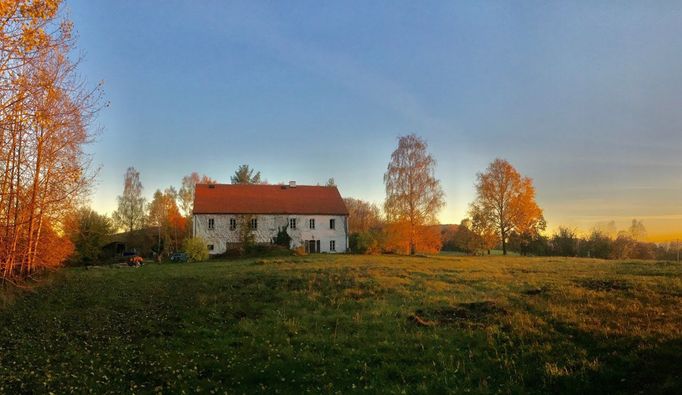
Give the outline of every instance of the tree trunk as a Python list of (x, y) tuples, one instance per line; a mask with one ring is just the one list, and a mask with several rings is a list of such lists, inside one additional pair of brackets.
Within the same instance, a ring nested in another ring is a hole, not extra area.
[(156, 258), (157, 263), (160, 263), (161, 261), (161, 226), (159, 226), (158, 229), (158, 235), (157, 254), (157, 260)]
[(36, 221), (38, 191), (40, 184), (40, 176), (43, 154), (43, 133), (42, 130), (37, 138), (36, 154), (34, 172), (31, 190), (31, 194), (29, 206), (29, 212), (27, 236), (27, 251), (25, 259), (26, 273), (31, 274), (35, 257), (34, 244), (37, 248), (34, 229), (35, 219)]

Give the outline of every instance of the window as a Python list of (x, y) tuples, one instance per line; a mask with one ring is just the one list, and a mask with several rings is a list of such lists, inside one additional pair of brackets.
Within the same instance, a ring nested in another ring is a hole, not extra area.
[(236, 230), (237, 226), (237, 222), (235, 218), (231, 218), (229, 227), (231, 231), (232, 231)]
[(257, 230), (258, 225), (257, 218), (252, 218), (251, 221), (250, 225), (252, 230)]
[(335, 252), (336, 251), (335, 246), (335, 240), (330, 240), (329, 250), (333, 252)]
[(330, 229), (334, 230), (335, 228), (335, 219), (330, 219), (329, 225), (330, 223)]
[(214, 250), (214, 246), (213, 244), (209, 244), (208, 243), (207, 248), (209, 251), (213, 251)]
[(310, 219), (309, 222), (309, 228), (311, 229), (315, 229), (315, 219)]
[(294, 218), (290, 218), (289, 221), (289, 227), (292, 229), (296, 229), (296, 219)]
[(209, 218), (208, 221), (208, 229), (213, 230), (215, 227), (215, 222), (214, 218)]

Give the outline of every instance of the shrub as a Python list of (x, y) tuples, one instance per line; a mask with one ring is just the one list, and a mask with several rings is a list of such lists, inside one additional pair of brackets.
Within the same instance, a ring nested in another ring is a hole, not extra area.
[(188, 260), (191, 262), (195, 262), (206, 261), (209, 257), (208, 247), (204, 239), (197, 237), (192, 238), (184, 240), (184, 249), (188, 256)]
[(588, 256), (594, 258), (607, 259), (611, 256), (612, 250), (612, 246), (613, 242), (609, 236), (597, 230), (594, 230), (589, 237), (585, 242)]
[(526, 233), (520, 234), (514, 233), (510, 236), (509, 243), (510, 249), (519, 253), (524, 256), (547, 256), (550, 250), (548, 238), (541, 235), (530, 233)]
[(272, 257), (282, 257), (291, 256), (295, 254), (288, 246), (286, 247), (274, 244), (276, 245), (263, 245), (259, 251), (259, 256)]
[(611, 254), (611, 258), (616, 259), (628, 259), (632, 258), (633, 253), (636, 247), (637, 242), (628, 234), (619, 234), (617, 238), (613, 241), (612, 245)]
[(446, 234), (448, 246), (447, 247), (452, 251), (458, 251), (470, 254), (474, 254), (478, 251), (482, 250), (484, 242), (481, 236), (471, 230), (467, 226), (461, 225), (453, 230), (449, 230)]
[(656, 259), (656, 245), (653, 243), (638, 242), (635, 246), (634, 250), (632, 254), (632, 258), (639, 259)]
[(228, 247), (225, 253), (221, 254), (218, 258), (237, 258), (241, 257), (245, 255), (245, 252), (243, 248), (239, 246), (235, 246), (237, 247)]
[(290, 256), (294, 255), (294, 252), (288, 248), (273, 244), (253, 244), (247, 251), (238, 244), (229, 244), (225, 252), (219, 255), (213, 256), (216, 259), (233, 259), (249, 257), (277, 257)]
[[(426, 254), (434, 254), (440, 251), (442, 244), (440, 228), (438, 225), (423, 225), (415, 227), (415, 233), (411, 238), (410, 231), (411, 233), (410, 225), (406, 222), (392, 222), (386, 224), (383, 230), (383, 236), (378, 239), (374, 237), (383, 251), (399, 254), (411, 254), (415, 253)], [(382, 236), (380, 234), (372, 236)]]
[(350, 234), (349, 239), (350, 248), (353, 253), (362, 254), (377, 254), (381, 253), (384, 243), (383, 239), (384, 239), (382, 232), (378, 230), (371, 230), (367, 231)]
[(281, 228), (278, 233), (275, 239), (274, 240), (274, 244), (275, 244), (282, 247), (289, 248), (291, 242), (291, 238), (287, 231), (288, 227), (289, 226), (284, 226), (286, 227)]
[(257, 255), (262, 255), (270, 252), (273, 248), (273, 246), (265, 244), (256, 244), (251, 247), (251, 248), (249, 252), (252, 254)]
[(564, 227), (560, 227), (558, 233), (554, 234), (551, 240), (551, 246), (553, 254), (554, 255), (570, 257), (576, 256), (578, 252), (578, 247), (579, 239), (575, 231)]
[(69, 260), (70, 264), (75, 266), (82, 265), (90, 265), (100, 263), (104, 257), (102, 247), (109, 241), (109, 237), (112, 232), (112, 228), (109, 219), (105, 216), (99, 214), (89, 208), (81, 208), (69, 214), (66, 218), (64, 225), (64, 234), (73, 244), (75, 249)]
[(253, 249), (256, 244), (256, 240), (255, 235), (251, 227), (251, 221), (255, 218), (250, 215), (245, 215), (238, 219), (239, 225), (239, 240), (240, 246), (246, 254), (251, 253)]

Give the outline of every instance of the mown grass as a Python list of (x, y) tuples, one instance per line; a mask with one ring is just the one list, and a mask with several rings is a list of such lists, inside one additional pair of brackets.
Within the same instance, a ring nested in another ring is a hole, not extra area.
[(149, 265), (141, 268), (64, 269), (50, 277), (50, 281), (33, 291), (14, 297), (0, 309), (0, 392), (111, 393), (194, 393), (301, 393), (305, 392), (438, 393), (682, 393), (682, 266), (673, 263), (623, 262), (559, 258), (332, 256), (321, 255), (190, 264)]

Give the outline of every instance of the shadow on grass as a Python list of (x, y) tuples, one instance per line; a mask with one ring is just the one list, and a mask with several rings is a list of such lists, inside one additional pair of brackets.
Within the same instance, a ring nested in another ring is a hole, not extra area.
[[(553, 344), (551, 355), (536, 355), (537, 364), (545, 363), (545, 382), (540, 385), (554, 393), (605, 393), (678, 394), (682, 393), (682, 339), (677, 338), (658, 341), (634, 336), (605, 336), (582, 330), (568, 323), (549, 318), (541, 312), (535, 311), (532, 313), (541, 315), (550, 326), (550, 333), (546, 335), (556, 338), (547, 340)], [(554, 359), (560, 363), (550, 364), (545, 361)], [(529, 311), (534, 309), (529, 306)]]

